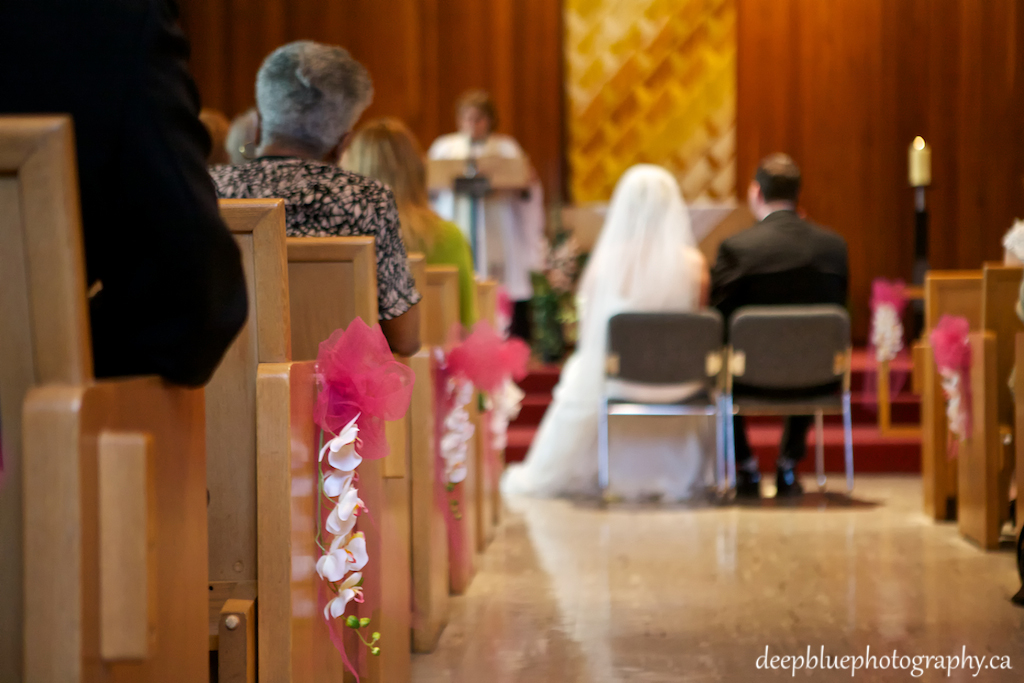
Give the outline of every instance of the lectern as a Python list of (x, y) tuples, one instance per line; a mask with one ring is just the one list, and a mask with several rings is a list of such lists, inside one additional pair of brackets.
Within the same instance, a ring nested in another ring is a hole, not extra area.
[[(428, 161), (427, 176), (428, 189), (431, 193), (452, 192), (456, 199), (465, 197), (469, 202), (469, 216), (467, 224), (458, 226), (469, 236), (473, 256), (475, 271), (483, 278), (488, 277), (487, 216), (486, 199), (497, 192), (524, 192), (529, 190), (531, 175), (528, 159), (522, 158), (510, 158), (493, 156), (432, 160)], [(456, 222), (460, 217), (456, 211)]]

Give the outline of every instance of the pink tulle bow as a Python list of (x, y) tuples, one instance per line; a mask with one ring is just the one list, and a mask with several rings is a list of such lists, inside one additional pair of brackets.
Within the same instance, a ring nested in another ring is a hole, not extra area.
[(879, 305), (886, 304), (892, 305), (898, 315), (902, 316), (907, 303), (907, 298), (905, 292), (906, 286), (902, 280), (888, 280), (884, 278), (876, 278), (872, 284), (872, 293), (870, 305), (872, 311), (876, 310)]
[(970, 368), (971, 355), (968, 337), (970, 327), (966, 318), (957, 316), (943, 315), (930, 334), (930, 339), (936, 364), (940, 371), (965, 372)]
[(388, 455), (389, 449), (384, 432), (384, 422), (404, 417), (410, 403), (415, 373), (410, 368), (395, 360), (379, 325), (372, 328), (358, 317), (345, 329), (338, 329), (325, 341), (320, 343), (316, 365), (319, 388), (313, 421), (322, 429), (335, 435), (358, 414), (359, 438), (361, 442), (360, 455), (365, 459), (379, 459)]
[(487, 321), (478, 321), (471, 334), (462, 342), (451, 350), (448, 355), (448, 371), (452, 374), (463, 374), (481, 391), (488, 393), (498, 388), (508, 376), (518, 380), (525, 376), (530, 353), (528, 345), (520, 339), (514, 338), (503, 340)]

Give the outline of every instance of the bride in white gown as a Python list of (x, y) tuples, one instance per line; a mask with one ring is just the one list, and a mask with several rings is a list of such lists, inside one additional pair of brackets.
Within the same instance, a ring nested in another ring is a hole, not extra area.
[[(547, 497), (597, 494), (597, 448), (599, 403), (605, 383), (604, 375), (608, 320), (619, 312), (691, 312), (706, 304), (708, 273), (704, 258), (696, 248), (687, 210), (675, 178), (660, 166), (638, 165), (626, 171), (615, 189), (603, 229), (582, 278), (577, 297), (580, 330), (578, 346), (565, 365), (551, 405), (544, 417), (524, 463), (510, 465), (501, 481), (504, 494)], [(610, 419), (611, 482), (608, 494), (630, 500), (647, 499), (684, 500), (702, 492), (708, 482), (714, 434), (713, 424), (703, 417), (617, 417)], [(618, 382), (608, 390), (616, 396), (635, 400), (676, 401), (695, 391), (693, 386), (654, 387)]]

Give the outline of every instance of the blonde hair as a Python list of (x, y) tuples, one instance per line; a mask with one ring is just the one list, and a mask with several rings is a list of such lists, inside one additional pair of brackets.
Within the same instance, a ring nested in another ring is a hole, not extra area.
[(341, 165), (346, 169), (381, 181), (392, 189), (400, 216), (402, 237), (408, 252), (427, 252), (432, 247), (441, 219), (429, 206), (426, 182), (426, 170), (421, 149), (411, 131), (397, 118), (386, 117), (369, 121), (357, 131), (342, 158)]

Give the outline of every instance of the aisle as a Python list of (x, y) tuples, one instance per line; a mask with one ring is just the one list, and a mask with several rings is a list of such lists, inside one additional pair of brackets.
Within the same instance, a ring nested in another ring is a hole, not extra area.
[[(794, 680), (790, 671), (757, 670), (756, 663), (768, 645), (772, 655), (796, 655), (825, 648), (825, 655), (876, 655), (960, 655), (1010, 656), (1014, 671), (980, 671), (926, 672), (920, 680), (1018, 681), (1024, 668), (1024, 611), (1007, 601), (1019, 586), (1011, 552), (985, 554), (960, 539), (953, 525), (934, 525), (920, 514), (920, 481), (916, 476), (860, 476), (856, 498), (879, 505), (808, 507), (796, 509), (715, 508), (690, 509), (620, 508), (609, 510), (562, 501), (512, 501), (503, 529), (484, 557), (481, 570), (466, 596), (455, 599), (452, 619), (435, 654), (415, 656), (413, 683), (567, 683)], [(860, 681), (913, 681), (909, 670), (857, 671)], [(835, 681), (849, 679), (850, 671), (797, 671), (798, 680)]]

